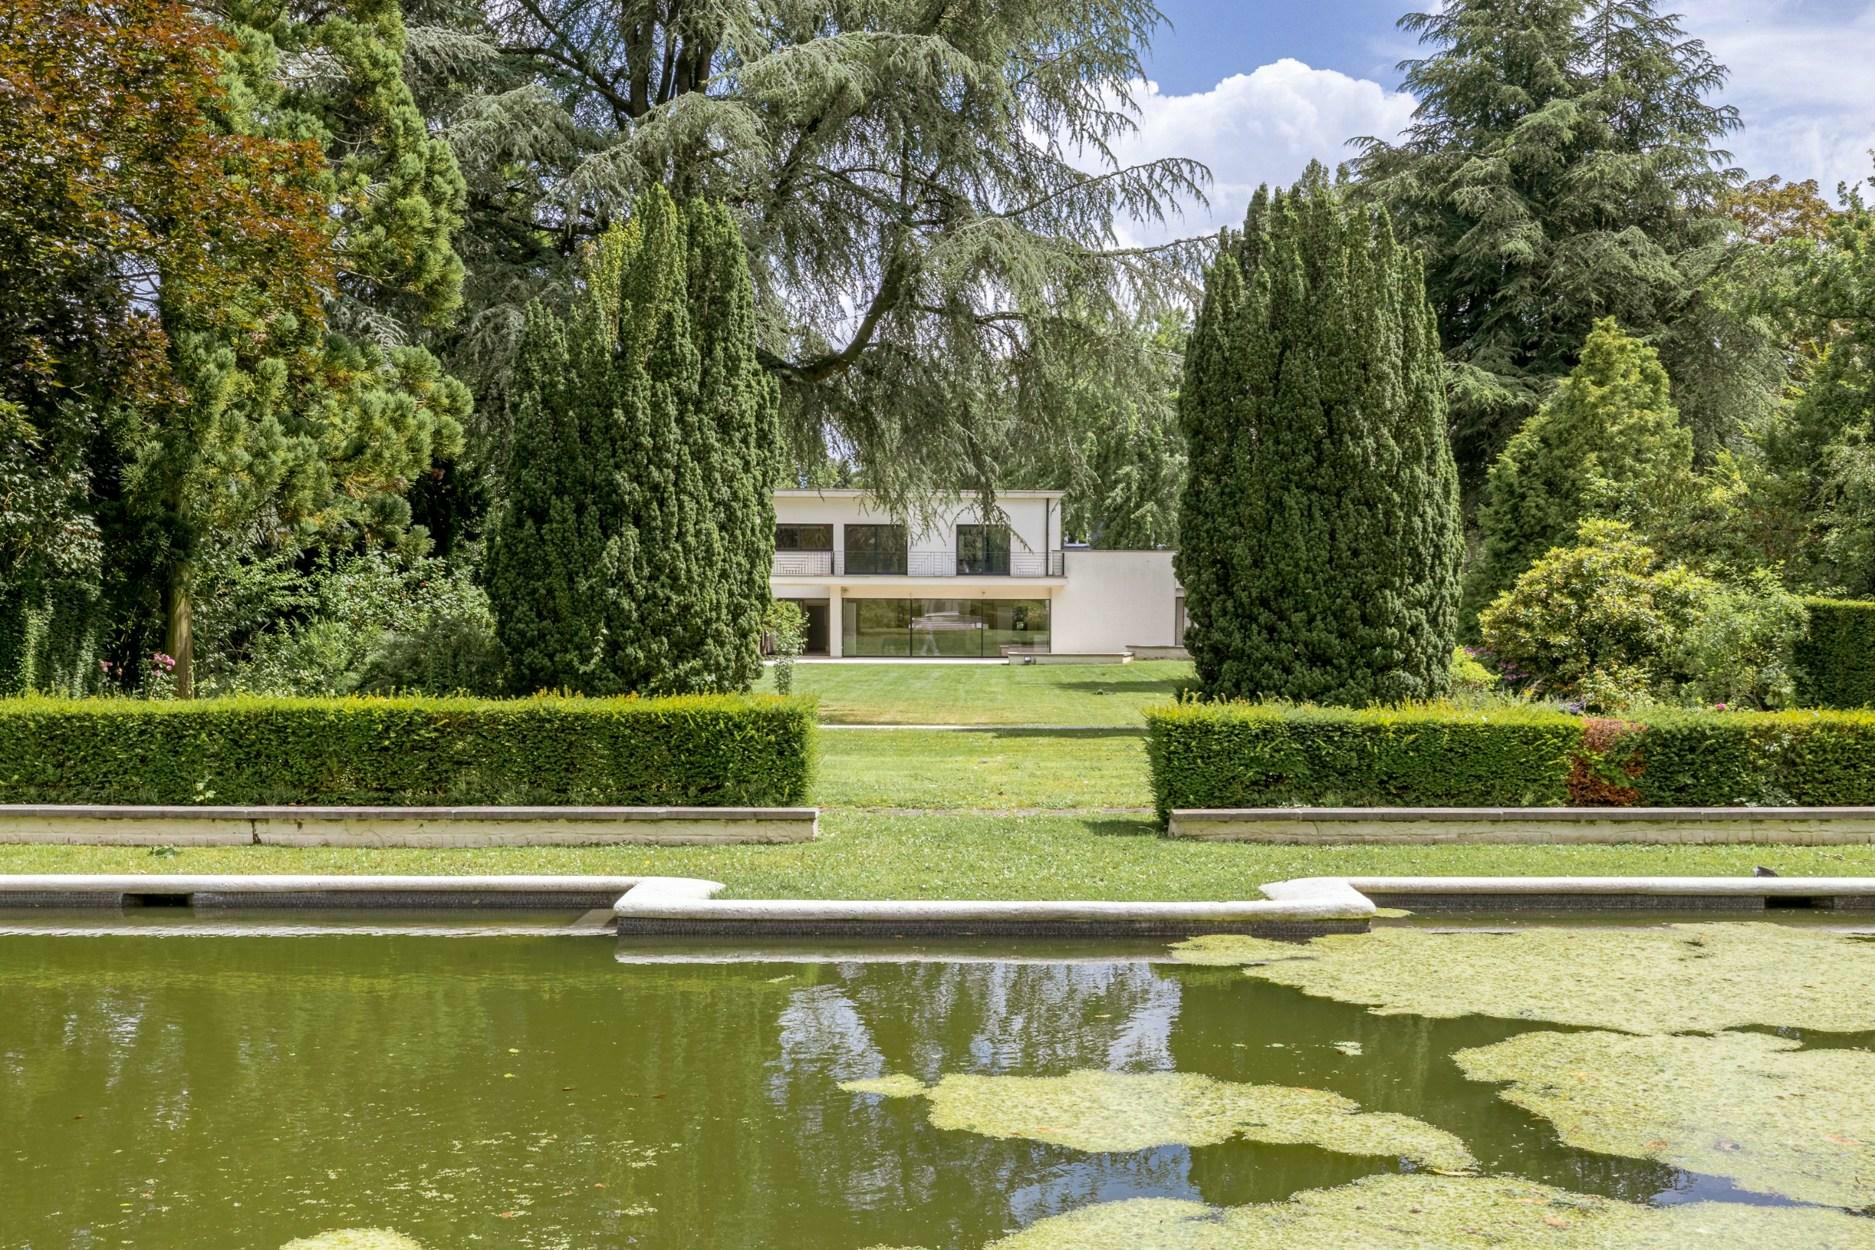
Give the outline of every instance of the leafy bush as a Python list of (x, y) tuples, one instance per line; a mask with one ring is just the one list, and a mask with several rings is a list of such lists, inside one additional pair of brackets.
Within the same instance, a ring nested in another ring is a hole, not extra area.
[(1508, 707), (1487, 711), (1437, 705), (1402, 709), (1338, 709), (1265, 704), (1192, 702), (1148, 710), (1148, 749), (1157, 806), (1162, 820), (1175, 808), (1295, 806), (1548, 806), (1568, 803), (1571, 762), (1582, 744), (1582, 721), (1567, 714), (1539, 707)]
[(1162, 821), (1175, 809), (1289, 806), (1850, 806), (1875, 803), (1875, 712), (1727, 712), (1670, 709), (1630, 720), (1586, 719), (1532, 706), (1482, 711), (1435, 705), (1393, 710), (1355, 710), (1238, 703), (1189, 703), (1148, 710), (1148, 746), (1156, 803)]
[(1807, 633), (1796, 645), (1797, 693), (1802, 706), (1844, 708), (1875, 707), (1875, 602), (1821, 599), (1806, 600), (1809, 617)]
[(1684, 703), (1769, 708), (1789, 705), (1795, 698), (1793, 651), (1806, 621), (1804, 605), (1765, 570), (1731, 584), (1665, 562), (1624, 523), (1595, 519), (1580, 524), (1576, 546), (1551, 550), (1480, 616), (1485, 645), (1507, 678), (1530, 695), (1572, 702), (1588, 711), (1616, 713), (1652, 705)]
[(1673, 649), (1674, 665), (1688, 675), (1684, 691), (1695, 702), (1724, 709), (1740, 707), (1775, 708), (1792, 706), (1796, 701), (1794, 650), (1804, 635), (1809, 615), (1802, 600), (1785, 589), (1777, 575), (1768, 570), (1757, 570), (1737, 584), (1717, 583)]
[(197, 613), (198, 684), (205, 692), (320, 696), (356, 693), (493, 694), (499, 691), (501, 656), (487, 597), (473, 579), (473, 560), (449, 563), (428, 557), (375, 552), (302, 568), (290, 554), (267, 558), (212, 560), (204, 571)]
[(479, 805), (483, 804), (736, 806), (798, 804), (808, 795), (814, 731), (811, 701), (766, 697), (701, 696), (654, 699), (540, 698), (514, 701), (396, 698), (301, 699), (245, 696), (182, 702), (100, 699), (77, 701), (31, 698), (0, 701), (0, 803)]
[(767, 648), (776, 657), (775, 684), (778, 693), (785, 695), (792, 693), (795, 660), (805, 649), (807, 634), (807, 615), (799, 604), (789, 600), (777, 599), (771, 601), (763, 621), (763, 631)]
[(1625, 523), (1595, 519), (1581, 522), (1575, 547), (1554, 549), (1518, 578), (1513, 588), (1499, 596), (1479, 618), (1485, 646), (1536, 695), (1580, 701), (1591, 710), (1616, 710), (1673, 686), (1680, 675), (1670, 666), (1677, 646), (1713, 589), (1708, 581), (1682, 569), (1662, 567), (1654, 550), (1639, 540)]

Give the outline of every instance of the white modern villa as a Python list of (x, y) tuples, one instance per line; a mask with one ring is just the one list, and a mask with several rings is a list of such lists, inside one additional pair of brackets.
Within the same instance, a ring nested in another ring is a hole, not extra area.
[(1169, 550), (1099, 550), (1062, 544), (1062, 491), (1010, 491), (997, 494), (997, 522), (986, 526), (974, 498), (932, 504), (930, 523), (921, 530), (869, 507), (865, 491), (828, 489), (776, 491), (776, 551), (771, 582), (774, 597), (799, 601), (808, 617), (807, 654), (832, 657), (985, 659), (1159, 654), (1182, 643), (1184, 609)]

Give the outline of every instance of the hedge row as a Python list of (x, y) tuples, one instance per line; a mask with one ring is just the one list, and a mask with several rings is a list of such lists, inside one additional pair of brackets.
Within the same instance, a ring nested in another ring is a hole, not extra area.
[(1797, 643), (1796, 657), (1799, 703), (1806, 707), (1847, 708), (1875, 707), (1875, 602), (1811, 599), (1805, 601), (1810, 616), (1807, 634)]
[(1155, 797), (1161, 821), (1174, 809), (1300, 806), (1769, 806), (1875, 805), (1875, 712), (1673, 713), (1635, 722), (1589, 720), (1542, 709), (1465, 710), (1446, 708), (1371, 710), (1191, 703), (1148, 711), (1148, 743)]
[(415, 805), (648, 805), (759, 806), (800, 804), (808, 794), (813, 757), (812, 701), (769, 697), (698, 696), (654, 699), (541, 698), (515, 701), (406, 698), (297, 699), (248, 697), (181, 702), (26, 699), (0, 701), (0, 803)]
[(1537, 806), (1567, 804), (1570, 761), (1583, 739), (1579, 719), (1538, 708), (1483, 712), (1452, 710), (1355, 710), (1267, 705), (1183, 703), (1147, 712), (1149, 756), (1157, 806), (1163, 821), (1174, 808), (1306, 806)]

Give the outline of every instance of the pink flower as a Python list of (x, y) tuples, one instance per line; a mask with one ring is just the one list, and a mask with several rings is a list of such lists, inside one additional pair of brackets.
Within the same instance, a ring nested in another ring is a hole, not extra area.
[(174, 658), (162, 652), (155, 652), (152, 657), (153, 661), (166, 671), (173, 671), (176, 663)]

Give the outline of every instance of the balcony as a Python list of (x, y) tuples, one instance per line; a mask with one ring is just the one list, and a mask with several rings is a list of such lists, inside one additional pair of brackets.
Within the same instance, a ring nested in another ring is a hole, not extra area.
[(777, 551), (773, 557), (772, 577), (832, 577), (907, 576), (916, 578), (993, 577), (1026, 578), (1061, 577), (1065, 575), (1063, 551), (994, 553), (963, 558), (953, 552), (867, 552)]

